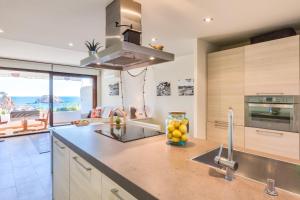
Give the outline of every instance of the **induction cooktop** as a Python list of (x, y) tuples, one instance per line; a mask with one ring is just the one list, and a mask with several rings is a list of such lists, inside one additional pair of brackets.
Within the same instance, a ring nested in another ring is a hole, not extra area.
[(138, 126), (130, 125), (102, 125), (100, 129), (95, 130), (95, 132), (100, 134), (114, 139), (123, 142), (123, 143), (141, 139), (155, 136), (165, 134), (162, 132)]

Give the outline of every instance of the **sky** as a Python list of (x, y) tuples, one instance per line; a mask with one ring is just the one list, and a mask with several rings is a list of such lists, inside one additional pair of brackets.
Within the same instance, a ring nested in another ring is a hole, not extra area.
[[(5, 92), (10, 96), (37, 96), (48, 95), (49, 93), (49, 80), (45, 78), (44, 79), (40, 78), (36, 78), (32, 79), (20, 77), (0, 77), (0, 92)], [(53, 84), (54, 97), (55, 96), (80, 96), (80, 88), (83, 86), (88, 84), (87, 81), (60, 80), (55, 80)]]

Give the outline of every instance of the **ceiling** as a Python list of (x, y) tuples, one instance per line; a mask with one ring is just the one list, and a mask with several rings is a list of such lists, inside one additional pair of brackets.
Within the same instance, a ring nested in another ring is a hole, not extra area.
[[(142, 3), (143, 31), (143, 41), (144, 45), (148, 44), (153, 36), (159, 39), (158, 41), (166, 46), (165, 50), (173, 52), (177, 55), (185, 55), (193, 52), (193, 42), (195, 38), (203, 38), (211, 42), (221, 44), (240, 41), (245, 39), (255, 34), (275, 29), (292, 25), (297, 27), (300, 22), (300, 0), (253, 0), (249, 1), (245, 0), (137, 0)], [(51, 46), (60, 48), (86, 51), (85, 46), (83, 44), (85, 40), (90, 40), (94, 38), (104, 44), (105, 14), (105, 7), (111, 0), (6, 0), (0, 0), (0, 26), (5, 32), (0, 34), (0, 37)], [(210, 16), (214, 18), (213, 22), (208, 24), (203, 22), (203, 17)], [(75, 43), (73, 47), (68, 46), (69, 42)]]

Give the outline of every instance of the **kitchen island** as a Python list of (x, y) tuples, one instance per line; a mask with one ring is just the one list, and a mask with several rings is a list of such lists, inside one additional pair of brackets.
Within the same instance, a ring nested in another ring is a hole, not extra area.
[[(70, 154), (69, 161), (75, 160), (78, 165), (77, 167), (85, 169), (84, 171), (89, 172), (89, 177), (93, 182), (95, 194), (95, 199), (123, 199), (127, 200), (135, 199), (190, 200), (198, 200), (202, 199), (209, 200), (218, 200), (222, 199), (241, 200), (241, 199), (250, 200), (275, 199), (264, 193), (265, 184), (257, 182), (238, 176), (231, 182), (227, 181), (207, 165), (192, 161), (193, 158), (217, 147), (217, 144), (198, 139), (191, 139), (186, 147), (176, 147), (167, 145), (165, 136), (157, 136), (125, 143), (120, 142), (95, 132), (96, 129), (101, 129), (101, 125), (78, 127), (70, 127), (54, 128), (53, 133), (53, 149), (55, 144), (63, 150), (66, 148), (70, 149)], [(278, 189), (279, 196), (274, 198), (279, 200), (292, 199), (300, 199), (299, 195), (294, 194)], [(72, 179), (76, 187), (76, 182), (81, 183), (77, 178), (72, 178), (72, 168), (70, 174), (71, 178), (66, 177), (66, 182), (70, 181), (70, 185), (69, 193), (70, 199), (78, 199), (74, 193), (79, 193), (78, 190), (72, 190)], [(58, 161), (62, 161), (62, 159), (55, 160), (55, 148), (54, 151), (54, 178), (56, 171), (60, 170)], [(55, 193), (56, 184), (54, 179), (54, 195)], [(97, 171), (94, 177), (92, 169)], [(67, 169), (64, 169), (64, 174), (66, 174)], [(87, 191), (85, 187), (82, 191)], [(67, 163), (66, 158), (63, 162)], [(95, 179), (96, 175), (99, 179)]]

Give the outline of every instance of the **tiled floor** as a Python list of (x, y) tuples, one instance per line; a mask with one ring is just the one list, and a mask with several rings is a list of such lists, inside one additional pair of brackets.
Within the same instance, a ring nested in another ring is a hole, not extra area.
[(51, 152), (40, 154), (38, 151), (37, 146), (33, 144), (33, 140), (28, 136), (20, 136), (22, 137), (7, 138), (4, 142), (0, 142), (0, 200), (51, 200), (52, 198), (51, 161), (50, 163), (51, 156)]

